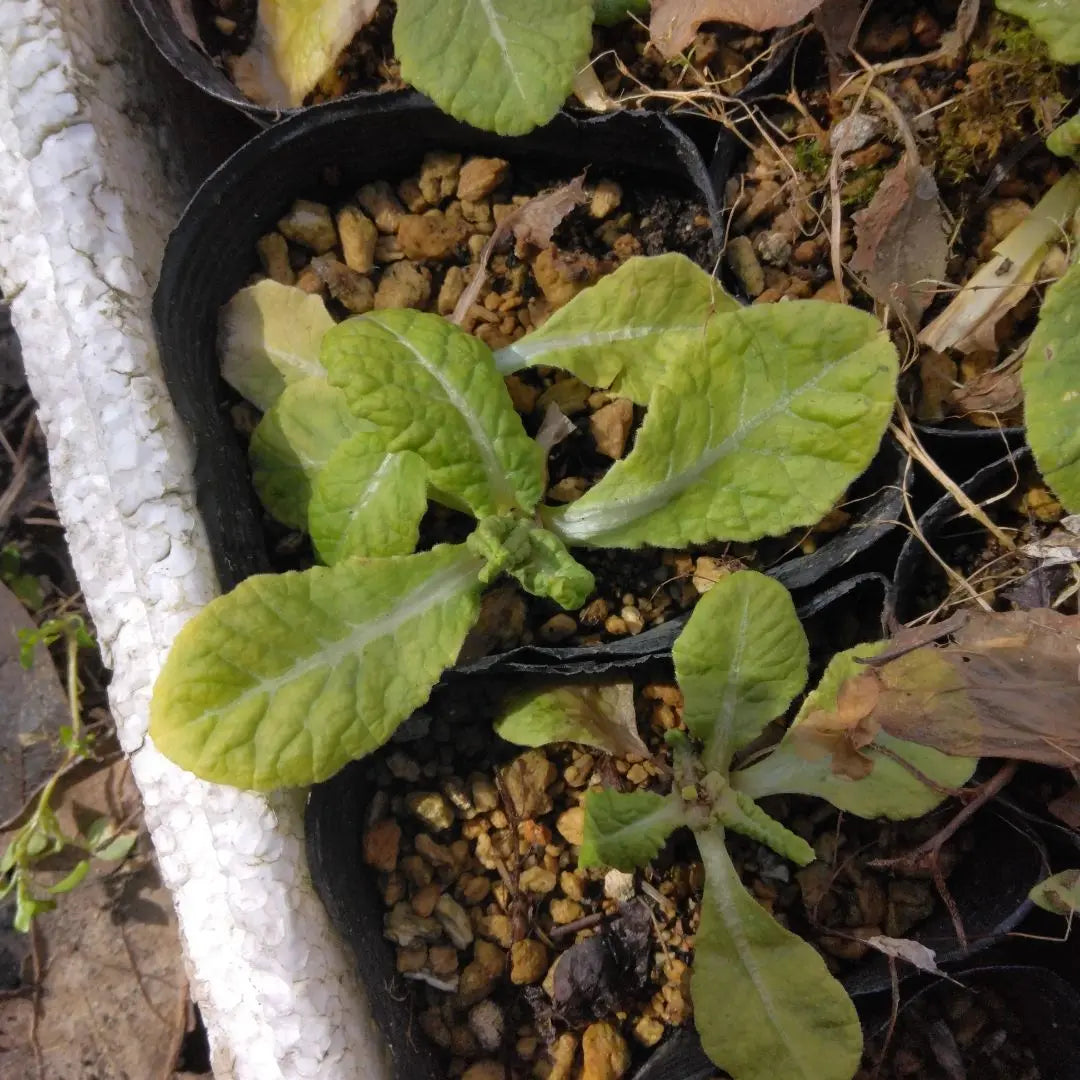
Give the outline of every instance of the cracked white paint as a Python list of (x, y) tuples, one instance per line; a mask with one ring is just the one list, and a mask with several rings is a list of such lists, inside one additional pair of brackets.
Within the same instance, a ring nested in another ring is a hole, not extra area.
[(263, 797), (202, 783), (165, 760), (145, 737), (152, 683), (175, 633), (217, 590), (205, 535), (194, 506), (190, 451), (165, 389), (152, 337), (149, 309), (164, 241), (186, 193), (164, 103), (153, 100), (156, 74), (145, 67), (147, 46), (122, 0), (0, 0), (0, 286), (9, 298), (48, 445), (56, 505), (112, 677), (110, 695), (122, 745), (129, 754), (163, 875), (177, 905), (193, 990), (209, 1027), (216, 1080), (383, 1080), (390, 1075), (383, 1046), (344, 947), (334, 934), (308, 879), (303, 850), (301, 799), (294, 795)]

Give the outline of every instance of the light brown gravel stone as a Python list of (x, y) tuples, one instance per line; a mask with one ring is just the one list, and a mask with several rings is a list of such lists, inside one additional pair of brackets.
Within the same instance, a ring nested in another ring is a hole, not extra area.
[(557, 817), (556, 826), (557, 830), (567, 842), (573, 845), (580, 845), (583, 840), (584, 816), (584, 807), (576, 806), (565, 811)]
[(542, 816), (552, 810), (552, 801), (546, 789), (557, 778), (557, 769), (541, 750), (533, 749), (520, 755), (504, 768), (502, 775), (507, 794), (519, 818), (523, 819)]
[(410, 904), (417, 915), (425, 918), (431, 916), (442, 891), (441, 886), (433, 881), (420, 889), (411, 897)]
[(537, 894), (546, 894), (554, 891), (556, 884), (556, 876), (552, 871), (540, 866), (535, 866), (522, 871), (519, 878), (519, 887), (524, 891)]
[(540, 626), (538, 636), (547, 643), (557, 643), (562, 642), (573, 636), (577, 629), (577, 622), (572, 616), (566, 613), (557, 613)]
[(331, 255), (320, 255), (311, 261), (311, 265), (329, 291), (332, 297), (337, 300), (352, 314), (363, 314), (371, 310), (374, 304), (375, 289), (370, 279), (355, 271)]
[(582, 1036), (583, 1066), (581, 1080), (619, 1080), (626, 1072), (630, 1064), (630, 1054), (625, 1040), (616, 1027), (609, 1021), (601, 1021), (588, 1026)]
[(401, 829), (393, 820), (385, 819), (373, 825), (365, 832), (363, 840), (363, 859), (366, 864), (382, 871), (391, 871), (397, 866), (401, 836)]
[(381, 233), (388, 234), (396, 232), (398, 224), (405, 211), (389, 184), (383, 180), (362, 186), (357, 193), (356, 200), (373, 221)]
[(308, 200), (298, 199), (293, 204), (287, 214), (278, 221), (278, 230), (289, 240), (319, 254), (329, 251), (337, 242), (337, 234), (330, 211), (326, 205)]
[(622, 199), (622, 188), (617, 182), (609, 180), (601, 180), (595, 187), (589, 206), (589, 215), (596, 219), (602, 219), (615, 211), (620, 206)]
[(428, 269), (411, 262), (402, 261), (394, 263), (385, 270), (380, 281), (374, 297), (374, 309), (397, 308), (423, 308), (428, 302), (431, 292), (431, 275)]
[(573, 900), (560, 898), (551, 900), (549, 908), (553, 922), (559, 925), (564, 925), (580, 918), (584, 915), (584, 910), (581, 904)]
[(618, 398), (594, 412), (589, 418), (590, 430), (598, 451), (614, 460), (618, 460), (623, 457), (633, 421), (633, 403), (627, 398)]
[(445, 931), (454, 946), (459, 950), (467, 948), (473, 941), (474, 937), (471, 922), (467, 914), (460, 904), (449, 895), (444, 893), (437, 900), (434, 910), (434, 917)]
[(524, 939), (512, 944), (510, 958), (511, 965), (510, 976), (511, 982), (516, 985), (529, 985), (537, 983), (543, 979), (548, 967), (548, 953), (546, 947), (540, 942), (534, 939)]
[(492, 158), (472, 157), (461, 167), (457, 190), (458, 199), (475, 202), (491, 194), (506, 178), (510, 164), (503, 159)]
[(345, 262), (351, 269), (364, 274), (370, 273), (375, 265), (375, 254), (378, 232), (374, 222), (355, 206), (344, 206), (336, 217)]
[(463, 222), (451, 222), (440, 210), (431, 210), (422, 215), (405, 215), (400, 220), (397, 232), (398, 243), (406, 258), (416, 260), (442, 261), (450, 257), (469, 234)]
[(504, 1066), (497, 1062), (488, 1060), (474, 1063), (468, 1067), (462, 1075), (461, 1080), (506, 1080), (506, 1072)]
[(443, 151), (431, 151), (425, 155), (421, 166), (417, 184), (424, 198), (431, 206), (436, 206), (453, 196), (458, 186), (462, 159), (460, 154)]
[(435, 792), (416, 791), (406, 795), (405, 803), (407, 811), (424, 824), (437, 831), (447, 829), (454, 823), (455, 817), (452, 806), (442, 794)]
[(284, 236), (277, 232), (270, 232), (261, 237), (257, 243), (257, 251), (264, 270), (271, 279), (285, 285), (293, 285), (296, 280), (296, 275), (290, 264), (288, 245)]
[(732, 271), (739, 280), (747, 294), (752, 297), (758, 296), (764, 291), (765, 285), (764, 273), (750, 239), (745, 236), (736, 236), (729, 241), (725, 250), (725, 258)]

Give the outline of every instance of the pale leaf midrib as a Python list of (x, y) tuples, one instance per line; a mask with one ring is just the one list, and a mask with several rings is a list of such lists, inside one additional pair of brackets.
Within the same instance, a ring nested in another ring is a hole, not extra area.
[(651, 336), (659, 337), (669, 334), (688, 334), (701, 331), (702, 327), (699, 321), (695, 324), (679, 325), (660, 325), (628, 326), (605, 331), (570, 334), (533, 341), (528, 334), (517, 342), (502, 348), (495, 355), (497, 369), (504, 374), (509, 374), (531, 364), (535, 357), (565, 349), (585, 348), (638, 340)]
[(524, 104), (528, 104), (529, 96), (521, 82), (518, 70), (513, 60), (508, 43), (502, 29), (500, 17), (493, 7), (491, 0), (476, 0), (488, 23), (492, 40), (497, 44), (505, 66), (512, 78), (519, 97)]
[[(780, 396), (773, 404), (758, 413), (749, 421), (742, 421), (731, 434), (703, 453), (694, 465), (643, 492), (619, 498), (617, 502), (583, 506), (578, 502), (552, 521), (552, 528), (563, 540), (582, 541), (630, 525), (665, 505), (684, 492), (726, 455), (737, 450), (753, 431), (788, 410), (793, 401), (816, 386), (837, 368), (848, 361), (853, 353), (864, 347), (864, 343), (857, 348), (826, 364), (816, 375)], [(603, 484), (602, 480), (590, 494), (595, 494)]]
[(384, 323), (380, 323), (381, 328), (398, 343), (409, 351), (419, 365), (441, 386), (450, 404), (464, 419), (472, 441), (480, 453), (484, 469), (497, 503), (505, 502), (513, 506), (517, 501), (508, 478), (484, 426), (466, 399), (436, 366), (432, 365), (422, 352), (405, 337)]
[[(336, 665), (349, 656), (359, 653), (374, 640), (393, 634), (405, 623), (450, 599), (475, 580), (481, 560), (463, 556), (456, 562), (420, 582), (389, 610), (374, 618), (354, 625), (352, 632), (290, 666), (279, 675), (259, 681), (222, 705), (202, 712), (199, 719), (216, 719), (243, 706), (256, 697), (266, 696), (267, 701), (280, 689), (323, 667)], [(260, 603), (265, 603), (256, 593)]]

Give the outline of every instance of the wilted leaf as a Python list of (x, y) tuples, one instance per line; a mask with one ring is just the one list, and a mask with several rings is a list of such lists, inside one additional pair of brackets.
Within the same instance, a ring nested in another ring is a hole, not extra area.
[(219, 318), (218, 349), (223, 377), (234, 389), (264, 412), (272, 406), (288, 384), (308, 377), (325, 375), (319, 356), (322, 336), (335, 324), (320, 296), (267, 279), (238, 291), (222, 309)]
[(1054, 529), (1047, 536), (1022, 546), (1020, 553), (1030, 558), (1041, 560), (1044, 566), (1066, 565), (1080, 561), (1080, 513), (1064, 517)]
[(496, 732), (505, 740), (523, 746), (538, 747), (553, 742), (573, 742), (592, 746), (616, 756), (634, 755), (643, 758), (650, 757), (648, 749), (638, 734), (633, 684), (629, 682), (566, 684), (553, 688), (528, 692), (514, 699), (503, 716), (495, 725)]
[(557, 188), (552, 192), (532, 198), (508, 216), (513, 219), (510, 226), (518, 242), (531, 244), (539, 248), (544, 248), (551, 244), (554, 231), (572, 210), (589, 200), (584, 188), (584, 173), (572, 181)]
[(1012, 364), (1001, 367), (996, 367), (970, 378), (951, 391), (950, 398), (955, 411), (963, 414), (978, 413), (1006, 414), (1018, 408), (1024, 403), (1019, 365)]
[(942, 208), (932, 171), (905, 153), (898, 164), (886, 174), (869, 205), (853, 216), (858, 245), (851, 262), (852, 269), (863, 274), (867, 288), (878, 302), (897, 311), (905, 325), (916, 328), (934, 296), (936, 283), (944, 277), (948, 251)]
[(1052, 913), (1072, 917), (1080, 907), (1080, 869), (1067, 869), (1037, 884), (1029, 893), (1030, 900), (1041, 908)]
[(874, 935), (862, 939), (871, 947), (891, 958), (904, 960), (919, 970), (929, 974), (943, 975), (937, 965), (935, 951), (919, 942), (909, 939), (897, 938), (880, 935)]
[(259, 0), (255, 35), (250, 48), (233, 64), (233, 79), (244, 94), (256, 103), (278, 107), (295, 107), (300, 105), (360, 29), (370, 21), (378, 8), (380, 0)]
[(820, 6), (823, 0), (654, 0), (650, 22), (650, 38), (664, 57), (670, 59), (678, 55), (692, 43), (699, 27), (705, 22), (718, 21), (734, 23), (759, 31), (793, 25)]
[(875, 669), (883, 686), (872, 717), (889, 734), (955, 755), (998, 757), (1033, 761), (1065, 768), (1080, 762), (1080, 728), (1075, 722), (1080, 713), (1080, 618), (1045, 608), (1026, 611), (996, 612), (971, 611), (967, 624), (955, 633), (952, 645), (915, 650)]
[(551, 241), (551, 236), (566, 215), (588, 198), (584, 195), (584, 174), (552, 191), (535, 197), (514, 209), (500, 221), (482, 249), (473, 277), (459, 298), (451, 317), (453, 323), (460, 325), (476, 300), (488, 276), (488, 264), (494, 253), (507, 241), (511, 234), (520, 242), (534, 243), (539, 247), (546, 247)]
[[(876, 714), (864, 715), (872, 693), (865, 684), (876, 674), (860, 661), (875, 657), (887, 647), (885, 642), (856, 646), (833, 657), (816, 688), (806, 698), (788, 732), (771, 753), (731, 776), (732, 787), (756, 800), (770, 794), (795, 793), (820, 796), (838, 808), (865, 818), (886, 817), (896, 821), (921, 816), (939, 804), (950, 790), (969, 780), (977, 762), (970, 757), (954, 757), (935, 749), (893, 735), (881, 729)], [(848, 679), (858, 683), (857, 691), (845, 688)], [(835, 716), (842, 697), (844, 715)], [(869, 772), (865, 769), (866, 759), (874, 766)], [(810, 725), (811, 732), (803, 732), (804, 725)]]

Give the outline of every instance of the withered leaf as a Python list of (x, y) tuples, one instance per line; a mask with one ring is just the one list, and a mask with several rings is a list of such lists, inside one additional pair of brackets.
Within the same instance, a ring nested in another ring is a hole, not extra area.
[(500, 222), (483, 247), (474, 276), (460, 297), (451, 316), (451, 321), (460, 325), (479, 294), (487, 278), (489, 260), (493, 255), (512, 235), (519, 244), (532, 244), (541, 248), (550, 245), (554, 231), (566, 216), (577, 206), (588, 200), (584, 187), (585, 173), (546, 194), (537, 196), (513, 210)]
[(854, 780), (863, 779), (873, 771), (874, 764), (871, 757), (863, 751), (873, 742), (878, 726), (871, 716), (880, 692), (880, 684), (871, 670), (844, 681), (837, 695), (835, 708), (830, 711), (818, 709), (812, 712), (799, 724), (793, 727), (790, 736), (798, 753), (808, 761), (818, 760), (830, 754), (833, 774), (846, 776)]
[(871, 717), (889, 734), (958, 756), (1011, 758), (1067, 768), (1080, 762), (1080, 686), (1080, 618), (1043, 607), (1025, 611), (995, 612), (972, 611), (949, 645), (912, 651), (874, 669), (882, 686)]
[(869, 205), (853, 216), (858, 244), (851, 262), (852, 269), (863, 274), (866, 287), (878, 302), (895, 310), (906, 325), (917, 328), (934, 295), (935, 283), (943, 279), (946, 269), (948, 245), (938, 190), (932, 171), (905, 153), (898, 164), (886, 174)]
[(1036, 885), (1030, 892), (1030, 899), (1038, 906), (1049, 912), (1062, 915), (1071, 918), (1080, 908), (1080, 869), (1070, 869), (1060, 872)]
[(903, 960), (925, 973), (943, 975), (937, 964), (935, 951), (919, 942), (909, 939), (889, 937), (882, 935), (873, 935), (864, 939), (867, 945), (889, 957)]
[(653, 0), (649, 30), (651, 39), (664, 57), (669, 59), (678, 55), (691, 44), (698, 29), (704, 22), (719, 21), (733, 23), (760, 31), (793, 25), (820, 6), (823, 0)]
[(951, 401), (956, 410), (962, 413), (1007, 413), (1019, 407), (1023, 401), (1023, 395), (1018, 364), (1000, 368), (994, 368), (976, 375), (952, 390), (950, 395)]

